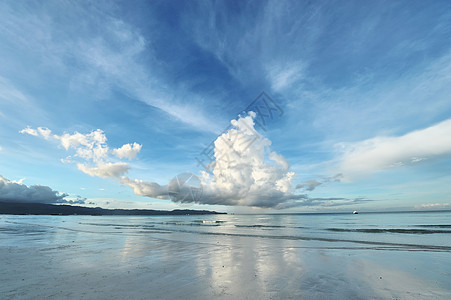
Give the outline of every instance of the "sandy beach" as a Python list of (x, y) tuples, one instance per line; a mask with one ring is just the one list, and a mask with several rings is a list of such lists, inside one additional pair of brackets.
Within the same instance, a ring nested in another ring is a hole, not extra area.
[[(0, 271), (0, 293), (3, 299), (125, 299), (345, 299), (445, 299), (451, 296), (449, 285), (451, 264), (449, 252), (375, 250), (363, 245), (349, 246), (318, 241), (299, 241), (242, 236), (203, 235), (196, 240), (190, 234), (152, 230), (123, 232), (118, 225), (108, 224), (111, 220), (103, 221), (100, 232), (75, 227), (91, 218), (59, 217), (39, 222), (37, 218), (17, 222), (11, 217), (3, 218), (0, 247), (0, 257), (2, 264)], [(104, 220), (98, 217), (95, 221)]]

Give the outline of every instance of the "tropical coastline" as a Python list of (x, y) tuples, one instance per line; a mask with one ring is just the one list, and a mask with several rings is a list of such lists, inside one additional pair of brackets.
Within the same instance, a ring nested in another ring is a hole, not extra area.
[(10, 202), (0, 202), (0, 214), (25, 215), (31, 214), (32, 215), (108, 215), (194, 215), (217, 214), (226, 214), (224, 213), (204, 210), (178, 209), (169, 211), (142, 209), (108, 209), (97, 207), (94, 208), (82, 206), (68, 205), (59, 205), (39, 203), (32, 203), (8, 201)]

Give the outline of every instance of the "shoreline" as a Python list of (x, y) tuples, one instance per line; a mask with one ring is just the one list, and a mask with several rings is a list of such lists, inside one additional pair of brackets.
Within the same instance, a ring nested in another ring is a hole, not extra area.
[[(33, 216), (26, 222), (9, 222), (7, 217), (0, 218), (0, 259), (3, 263), (0, 273), (0, 294), (6, 299), (124, 299), (285, 299), (445, 299), (451, 297), (451, 260), (450, 251), (443, 252), (422, 250), (406, 251), (388, 247), (383, 249), (379, 247), (365, 248), (353, 247), (347, 242), (336, 243), (329, 241), (270, 239), (253, 236), (198, 234), (191, 231), (169, 231), (158, 230), (146, 219), (130, 217), (127, 223), (122, 215), (119, 222), (114, 222), (116, 216), (107, 218), (84, 216), (74, 216), (57, 218)], [(237, 230), (233, 226), (200, 226), (203, 232)], [(243, 218), (228, 215), (226, 224), (235, 220), (242, 222)], [(184, 216), (175, 220), (197, 220)]]
[(180, 215), (221, 215), (227, 213), (203, 210), (177, 209), (170, 211), (143, 209), (106, 209), (98, 207), (92, 208), (93, 207), (76, 206), (63, 204), (59, 205), (39, 203), (17, 202), (0, 202), (0, 215), (40, 215), (49, 216), (53, 215), (58, 216), (81, 215), (100, 216), (145, 216)]

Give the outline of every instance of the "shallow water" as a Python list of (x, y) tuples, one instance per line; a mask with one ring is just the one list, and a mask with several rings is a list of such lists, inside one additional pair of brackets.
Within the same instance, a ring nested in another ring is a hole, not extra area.
[[(98, 233), (116, 235), (138, 235), (143, 237), (162, 238), (176, 240), (203, 241), (207, 235), (217, 239), (238, 237), (251, 239), (284, 240), (294, 243), (299, 240), (300, 245), (305, 245), (305, 241), (316, 242), (317, 247), (343, 248), (345, 243), (348, 249), (363, 247), (374, 250), (388, 249), (403, 251), (443, 251), (447, 252), (451, 250), (451, 212), (429, 212), (425, 213), (404, 213), (334, 214), (263, 215), (218, 215), (196, 216), (13, 216), (4, 215), (0, 217), (0, 234), (9, 235), (8, 239), (9, 243), (14, 243), (14, 236), (22, 234), (30, 236), (44, 234), (51, 236), (60, 231), (68, 231), (90, 233)], [(24, 242), (20, 237), (19, 242)]]
[[(207, 298), (214, 297), (232, 299), (237, 298), (260, 299), (315, 298), (319, 299), (370, 298), (376, 299), (395, 298), (443, 299), (451, 295), (451, 212), (429, 212), (425, 213), (345, 214), (254, 215), (154, 216), (22, 216), (0, 215), (0, 239), (1, 261), (6, 262), (0, 272), (0, 294), (12, 298), (60, 297), (79, 298), (102, 298), (131, 296), (140, 299), (151, 293), (161, 299)], [(47, 269), (45, 276), (37, 270)], [(90, 288), (81, 295), (79, 289)], [(175, 290), (173, 285), (183, 286)]]

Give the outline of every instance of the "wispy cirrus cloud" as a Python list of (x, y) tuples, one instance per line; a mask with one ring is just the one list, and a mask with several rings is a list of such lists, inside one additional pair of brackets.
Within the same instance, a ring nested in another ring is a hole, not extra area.
[[(21, 90), (15, 83), (3, 76), (0, 70), (0, 122), (3, 118), (2, 127), (10, 127), (21, 126), (23, 119), (40, 119), (41, 121), (47, 119), (47, 112), (43, 111), (37, 104), (35, 99)], [(1, 111), (9, 112), (5, 114)], [(25, 112), (26, 117), (23, 116)]]
[[(312, 56), (315, 52), (314, 46), (324, 29), (324, 24), (320, 12), (323, 4), (313, 5), (307, 3), (291, 1), (280, 2), (268, 1), (262, 1), (258, 5), (246, 4), (240, 5), (240, 9), (231, 13), (226, 3), (217, 2), (201, 3), (194, 5), (187, 11), (182, 20), (188, 22), (191, 29), (189, 33), (197, 45), (217, 58), (229, 72), (239, 82), (246, 86), (260, 85), (260, 88), (271, 89), (275, 92), (284, 92), (295, 84), (299, 87), (304, 79)], [(196, 18), (195, 15), (208, 15), (210, 18)]]
[(7, 102), (22, 106), (27, 105), (29, 104), (29, 100), (27, 96), (25, 95), (12, 84), (9, 80), (5, 78), (0, 76), (0, 98), (3, 102)]
[[(26, 3), (1, 3), (0, 8), (0, 30), (2, 39), (16, 48), (19, 52), (34, 48), (33, 52), (26, 51), (26, 55), (31, 55), (33, 60), (38, 60), (42, 63), (30, 69), (34, 77), (38, 78), (45, 74), (57, 73), (73, 91), (84, 93), (88, 92), (98, 98), (106, 98), (111, 97), (112, 90), (120, 91), (131, 98), (164, 111), (173, 120), (184, 123), (200, 131), (215, 132), (219, 129), (202, 107), (203, 97), (182, 88), (175, 90), (167, 88), (168, 84), (154, 71), (160, 62), (154, 57), (149, 56), (153, 46), (152, 36), (146, 36), (136, 27), (115, 16), (116, 3), (95, 4), (88, 6), (75, 2), (67, 2), (61, 3), (47, 2), (38, 10), (29, 9)], [(1, 89), (11, 102), (15, 99), (25, 101), (24, 96), (16, 91)], [(17, 64), (9, 67), (14, 70), (21, 61), (10, 60)], [(60, 12), (60, 18), (51, 13), (56, 9)], [(80, 19), (84, 20), (83, 26), (74, 25)], [(191, 99), (190, 104), (183, 101), (187, 96)], [(0, 73), (0, 87), (4, 81), (1, 76), (6, 74)]]
[(289, 62), (277, 62), (267, 67), (267, 77), (270, 82), (272, 90), (276, 92), (282, 92), (283, 90), (291, 88), (291, 85), (302, 80), (305, 75), (305, 68), (302, 62), (291, 61)]

